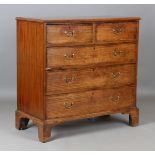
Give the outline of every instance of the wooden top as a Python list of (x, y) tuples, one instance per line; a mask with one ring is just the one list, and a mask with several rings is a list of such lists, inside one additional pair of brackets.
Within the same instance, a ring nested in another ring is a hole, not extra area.
[(21, 17), (17, 17), (16, 20), (34, 21), (35, 22), (51, 23), (61, 23), (66, 22), (64, 23), (69, 22), (82, 22), (86, 23), (93, 22), (108, 22), (123, 21), (137, 21), (141, 19), (140, 17), (120, 17), (122, 18), (115, 17), (117, 18), (111, 17), (105, 17), (89, 18), (84, 17), (82, 18), (73, 17), (71, 18), (65, 18), (67, 17), (61, 18), (59, 17), (55, 18), (51, 17), (53, 18), (29, 18)]

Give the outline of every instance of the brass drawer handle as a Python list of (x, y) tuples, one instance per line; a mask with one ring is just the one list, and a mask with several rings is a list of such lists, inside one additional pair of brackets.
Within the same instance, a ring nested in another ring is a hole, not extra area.
[(115, 56), (125, 56), (125, 52), (120, 50), (117, 48), (115, 48), (112, 53), (114, 57)]
[(45, 71), (50, 71), (52, 69), (50, 68), (45, 68)]
[(120, 96), (112, 96), (110, 97), (111, 101), (116, 102), (118, 102), (120, 100)]
[(64, 79), (64, 80), (66, 83), (70, 83), (74, 81), (75, 81), (76, 78), (74, 77), (67, 77), (67, 75)]
[(73, 105), (75, 103), (71, 102), (66, 102), (65, 101), (64, 106), (66, 109), (70, 109)]
[(74, 35), (74, 31), (69, 31), (65, 30), (64, 33), (66, 37), (73, 37)]
[(74, 53), (70, 54), (64, 54), (65, 59), (73, 59), (75, 55)]
[(122, 29), (120, 29), (116, 28), (118, 29), (113, 29), (113, 33), (116, 34), (120, 34), (122, 31)]
[(122, 25), (118, 24), (119, 25), (115, 25), (112, 30), (113, 34), (114, 34), (118, 35), (122, 33), (123, 31)]
[(112, 76), (114, 79), (119, 77), (121, 73), (122, 72), (114, 72), (116, 73), (112, 72), (112, 74), (111, 72)]

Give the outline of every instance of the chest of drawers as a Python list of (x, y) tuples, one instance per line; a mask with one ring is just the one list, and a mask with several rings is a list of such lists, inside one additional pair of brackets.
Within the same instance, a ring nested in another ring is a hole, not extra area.
[(128, 18), (114, 18), (92, 19), (70, 19), (66, 20), (52, 19), (43, 19), (17, 18), (17, 99), (16, 122), (16, 129), (26, 129), (30, 118), (38, 127), (38, 134), (40, 142), (45, 142), (49, 140), (51, 136), (51, 130), (53, 126), (66, 121), (81, 119), (90, 118), (118, 113), (127, 114), (129, 115), (129, 123), (132, 127), (138, 125), (138, 109), (136, 105), (137, 65), (139, 22), (140, 18), (136, 17), (132, 17)]

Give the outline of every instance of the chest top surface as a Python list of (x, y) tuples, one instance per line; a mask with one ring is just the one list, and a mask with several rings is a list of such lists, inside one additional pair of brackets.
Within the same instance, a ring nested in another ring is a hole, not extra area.
[(60, 23), (65, 22), (113, 22), (117, 21), (115, 22), (120, 21), (137, 21), (141, 19), (140, 17), (92, 17), (94, 18), (86, 17), (66, 17), (62, 18), (58, 17), (46, 18), (48, 17), (44, 18), (46, 17), (40, 18), (32, 18), (18, 17), (15, 19), (20, 20), (32, 21), (41, 22), (49, 23), (52, 22)]

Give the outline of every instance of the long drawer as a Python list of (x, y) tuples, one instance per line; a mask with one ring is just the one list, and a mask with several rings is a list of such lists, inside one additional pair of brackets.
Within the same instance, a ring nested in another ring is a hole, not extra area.
[(129, 107), (134, 106), (135, 102), (135, 87), (128, 86), (124, 86), (126, 87), (123, 87), (112, 89), (95, 90), (83, 92), (61, 95), (47, 96), (46, 99), (46, 107), (47, 117), (48, 119), (74, 116), (83, 115), (104, 111), (108, 112), (108, 111), (112, 112), (125, 108)]
[(135, 84), (136, 78), (136, 65), (134, 64), (128, 64), (126, 65), (120, 65), (104, 67), (85, 68), (83, 69), (73, 69), (61, 71), (62, 70), (58, 71), (47, 72), (47, 95), (75, 92), (84, 90), (100, 88), (106, 88), (123, 86), (124, 85)]
[(120, 44), (116, 45), (99, 46), (91, 47), (58, 47), (48, 48), (47, 51), (47, 66), (51, 68), (68, 67), (75, 67), (83, 65), (86, 66), (86, 65), (103, 63), (107, 64), (111, 64), (130, 63), (135, 63), (137, 57), (136, 44)]

